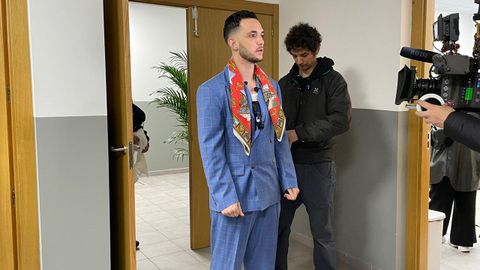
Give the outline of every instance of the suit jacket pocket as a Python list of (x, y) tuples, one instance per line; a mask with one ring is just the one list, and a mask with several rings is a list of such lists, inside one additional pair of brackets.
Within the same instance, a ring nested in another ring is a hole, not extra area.
[(229, 163), (230, 173), (231, 171), (232, 176), (243, 176), (245, 173), (245, 165), (241, 163)]

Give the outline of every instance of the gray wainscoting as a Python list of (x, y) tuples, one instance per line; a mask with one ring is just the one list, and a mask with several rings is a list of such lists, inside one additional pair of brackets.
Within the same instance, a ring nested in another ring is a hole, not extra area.
[(106, 116), (90, 116), (86, 117), (66, 117), (36, 118), (36, 125), (39, 205), (41, 237), (42, 269), (55, 270), (86, 270), (101, 270), (110, 269), (110, 237), (109, 188), (107, 130), (107, 121)]

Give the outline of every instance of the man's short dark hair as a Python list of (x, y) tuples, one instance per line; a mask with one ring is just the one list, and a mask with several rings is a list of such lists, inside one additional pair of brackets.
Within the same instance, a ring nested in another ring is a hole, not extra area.
[(306, 23), (299, 23), (290, 28), (290, 29), (287, 35), (286, 35), (284, 43), (285, 43), (287, 51), (290, 52), (297, 49), (307, 49), (312, 52), (316, 52), (319, 48), (322, 41), (322, 37), (315, 27), (313, 27)]
[(253, 19), (258, 19), (255, 13), (251, 11), (245, 10), (241, 10), (230, 15), (225, 21), (223, 31), (224, 38), (225, 42), (228, 42), (228, 39), (231, 33), (238, 28), (242, 19), (252, 18)]

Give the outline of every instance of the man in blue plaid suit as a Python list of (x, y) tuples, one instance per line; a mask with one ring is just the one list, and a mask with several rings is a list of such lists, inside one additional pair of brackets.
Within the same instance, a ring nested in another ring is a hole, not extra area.
[(280, 103), (281, 99), (278, 84), (266, 76), (256, 64), (263, 59), (263, 29), (255, 14), (249, 11), (240, 11), (231, 15), (226, 19), (224, 27), (224, 37), (232, 52), (232, 57), (228, 62), (225, 70), (201, 85), (197, 93), (198, 138), (203, 165), (209, 189), (211, 217), (211, 270), (240, 270), (243, 264), (246, 270), (274, 270), (281, 195), (290, 200), (295, 200), (299, 192), (287, 136), (283, 136), (285, 129), (285, 117)]

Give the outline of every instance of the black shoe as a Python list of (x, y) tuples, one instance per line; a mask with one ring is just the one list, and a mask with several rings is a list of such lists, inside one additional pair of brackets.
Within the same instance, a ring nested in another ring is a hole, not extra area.
[(137, 250), (141, 249), (139, 247), (139, 243), (140, 245), (139, 241), (136, 241), (136, 250)]

